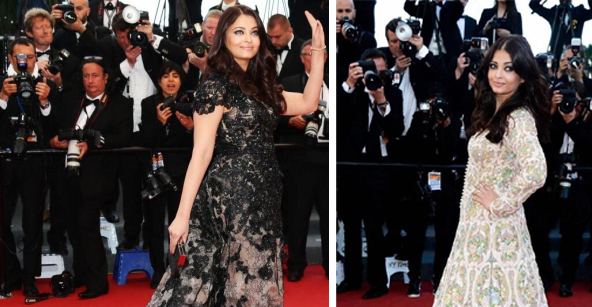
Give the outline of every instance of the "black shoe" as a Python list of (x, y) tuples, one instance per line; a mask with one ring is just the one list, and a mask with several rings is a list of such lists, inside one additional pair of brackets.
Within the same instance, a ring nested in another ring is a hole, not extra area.
[(95, 298), (108, 293), (108, 290), (100, 291), (95, 291), (87, 290), (78, 294), (78, 296), (82, 299), (90, 299)]
[(103, 215), (107, 221), (111, 223), (115, 223), (119, 222), (119, 217), (116, 213), (115, 211), (107, 210), (103, 210)]
[(150, 286), (152, 289), (156, 289), (158, 286), (164, 274), (164, 271), (162, 270), (155, 270), (151, 280)]
[(16, 291), (21, 289), (22, 285), (21, 278), (14, 280), (7, 280), (5, 283), (5, 291), (8, 292)]
[(24, 282), (23, 283), (23, 295), (26, 297), (36, 296), (40, 293), (39, 292), (35, 284), (35, 280), (34, 279), (30, 279)]
[(303, 272), (301, 271), (289, 271), (287, 278), (288, 281), (292, 282), (296, 282), (301, 280), (303, 276)]
[(131, 250), (135, 249), (138, 244), (138, 241), (136, 240), (125, 239), (117, 246), (117, 250), (120, 251)]
[(351, 291), (359, 290), (361, 287), (361, 285), (350, 285), (348, 282), (344, 281), (342, 283), (338, 285), (336, 290), (337, 294), (338, 294)]
[(50, 244), (50, 253), (54, 254), (58, 254), (63, 256), (67, 256), (68, 255), (68, 251), (67, 247), (65, 243), (56, 243), (54, 244)]
[(372, 287), (363, 295), (362, 299), (372, 299), (380, 297), (388, 293), (388, 289), (385, 287)]
[(408, 288), (407, 295), (409, 298), (416, 298), (420, 297), (421, 285), (421, 280), (419, 279), (412, 279), (409, 284)]
[(559, 296), (562, 297), (569, 297), (573, 295), (572, 286), (571, 286), (567, 284), (561, 284), (559, 291)]

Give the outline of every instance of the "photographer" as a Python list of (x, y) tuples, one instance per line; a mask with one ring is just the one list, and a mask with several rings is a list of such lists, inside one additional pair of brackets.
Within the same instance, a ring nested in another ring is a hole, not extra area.
[(203, 48), (203, 53), (197, 54), (191, 49), (187, 48), (188, 61), (183, 64), (183, 67), (187, 75), (183, 88), (190, 89), (196, 89), (199, 85), (202, 76), (205, 71), (207, 66), (208, 50), (213, 44), (219, 19), (223, 12), (219, 10), (210, 10), (204, 18), (202, 25), (203, 33), (200, 38), (199, 42), (201, 42), (207, 48)]
[[(58, 88), (56, 94), (63, 88), (64, 80), (61, 75), (70, 76), (75, 75), (76, 69), (73, 60), (68, 58), (64, 59), (61, 51), (50, 47), (53, 40), (53, 30), (55, 22), (53, 18), (47, 11), (37, 8), (33, 8), (26, 13), (24, 22), (25, 32), (27, 36), (33, 39), (37, 56), (37, 64), (40, 74), (56, 84)], [(50, 248), (51, 253), (64, 255), (68, 254), (66, 243), (66, 225), (67, 221), (65, 218), (63, 194), (63, 182), (55, 178), (56, 171), (55, 169), (62, 159), (55, 156), (47, 156), (50, 161), (48, 164), (48, 180), (50, 191), (50, 229), (47, 233), (47, 238)], [(57, 99), (56, 102), (61, 100)]]
[[(584, 23), (592, 18), (592, 9), (587, 9), (582, 5), (574, 7), (571, 0), (559, 0), (560, 4), (556, 5), (551, 8), (546, 8), (541, 4), (541, 0), (531, 0), (529, 4), (530, 8), (546, 20), (551, 27), (551, 37), (549, 45), (549, 49), (554, 55), (556, 59), (560, 57), (561, 52), (565, 45), (569, 44), (572, 38), (577, 37), (582, 37), (582, 32), (584, 27)], [(589, 7), (592, 7), (592, 0), (588, 0)]]
[[(583, 84), (585, 88), (587, 96), (592, 95), (592, 80), (587, 75), (583, 73), (585, 65), (585, 54), (584, 49), (580, 46), (575, 46), (567, 45), (560, 60), (556, 76), (557, 82), (562, 82), (566, 84), (570, 82), (576, 81)], [(573, 54), (575, 50), (577, 54)]]
[[(193, 120), (191, 116), (182, 114), (177, 108), (182, 102), (183, 96), (180, 90), (185, 74), (180, 65), (167, 60), (160, 68), (157, 76), (159, 81), (159, 92), (142, 100), (142, 126), (146, 141), (144, 146), (152, 148), (191, 148), (193, 144)], [(164, 242), (164, 225), (165, 207), (169, 216), (168, 224), (170, 225), (175, 217), (180, 200), (182, 187), (185, 179), (185, 175), (191, 156), (190, 151), (163, 151), (164, 169), (179, 189), (175, 191), (169, 191), (153, 198), (146, 207), (147, 211), (145, 215), (151, 225), (149, 247), (151, 263), (154, 270), (150, 286), (155, 290), (165, 271), (163, 242)], [(174, 101), (172, 105), (164, 108), (163, 103), (167, 97), (173, 97)]]
[[(376, 84), (379, 75), (387, 69), (385, 56), (379, 49), (367, 49), (360, 58), (364, 61), (352, 63), (349, 78), (355, 87), (350, 87), (350, 82), (344, 82), (342, 91), (352, 93), (339, 100), (338, 112), (340, 133), (347, 133), (344, 152), (340, 157), (343, 161), (366, 162), (376, 163), (394, 161), (398, 151), (396, 139), (400, 137), (404, 129), (401, 91), (392, 85), (392, 81), (379, 79), (381, 84)], [(387, 293), (387, 279), (384, 259), (387, 255), (383, 230), (387, 208), (391, 206), (394, 173), (387, 169), (374, 167), (366, 168), (359, 172), (351, 173), (339, 171), (339, 205), (338, 214), (344, 222), (347, 248), (345, 263), (345, 280), (337, 287), (337, 293), (359, 289), (362, 280), (361, 271), (361, 240), (360, 236), (361, 218), (363, 219), (368, 246), (368, 280), (371, 287), (362, 298), (367, 299), (377, 298)], [(358, 74), (358, 68), (365, 72)], [(358, 82), (365, 74), (367, 77)], [(370, 84), (370, 75), (374, 81)], [(360, 203), (366, 204), (360, 209)]]
[[(73, 248), (73, 266), (76, 283), (86, 286), (86, 290), (78, 294), (79, 298), (90, 299), (108, 293), (109, 285), (107, 278), (107, 261), (100, 231), (99, 212), (102, 206), (115, 193), (117, 182), (117, 157), (112, 154), (87, 154), (88, 148), (119, 148), (129, 146), (133, 127), (132, 104), (117, 92), (109, 90), (112, 80), (105, 62), (97, 56), (84, 60), (81, 68), (84, 91), (74, 89), (63, 94), (64, 99), (54, 119), (65, 132), (73, 132), (82, 130), (87, 133), (93, 132), (93, 138), (89, 140), (86, 136), (82, 139), (72, 137), (63, 139), (56, 134), (50, 141), (51, 147), (59, 149), (68, 149), (68, 162), (62, 164), (60, 176), (65, 182), (67, 192), (68, 235)], [(100, 138), (96, 137), (100, 132)]]
[(457, 22), (462, 15), (464, 10), (463, 4), (459, 1), (445, 1), (441, 0), (429, 1), (421, 1), (417, 3), (413, 0), (405, 0), (404, 10), (409, 14), (417, 18), (422, 18), (422, 29), (421, 31), (424, 42), (428, 43), (428, 49), (437, 57), (442, 57), (446, 63), (460, 54), (460, 47), (462, 43), (461, 35), (458, 27)]
[[(329, 244), (328, 240), (329, 202), (329, 166), (327, 150), (314, 145), (321, 141), (328, 141), (328, 106), (324, 106), (325, 110), (318, 110), (308, 115), (300, 116), (282, 116), (279, 121), (277, 131), (279, 143), (283, 143), (303, 145), (301, 149), (277, 151), (277, 155), (284, 177), (284, 191), (282, 204), (284, 216), (286, 242), (289, 248), (288, 271), (287, 281), (298, 281), (302, 278), (307, 265), (306, 256), (306, 245), (311, 213), (314, 205), (319, 215), (322, 246), (322, 264), (327, 277), (329, 274)], [(303, 93), (311, 69), (312, 41), (308, 40), (303, 43), (300, 53), (300, 58), (305, 68), (303, 72), (283, 79), (282, 83), (285, 91)], [(319, 100), (325, 102), (329, 101), (328, 75), (325, 74)], [(328, 57), (325, 50), (325, 62)], [(322, 111), (322, 118), (317, 117)], [(313, 131), (315, 123), (317, 131)]]
[(355, 20), (356, 12), (353, 0), (337, 0), (336, 5), (336, 17), (337, 49), (337, 79), (338, 85), (347, 78), (348, 70), (350, 63), (357, 61), (365, 50), (371, 48), (376, 48), (377, 44), (373, 34), (365, 31), (355, 26)]
[[(41, 275), (41, 248), (43, 240), (42, 228), (44, 205), (44, 193), (46, 182), (45, 158), (40, 155), (26, 155), (26, 149), (42, 149), (48, 147), (49, 114), (53, 111), (51, 102), (57, 100), (56, 96), (49, 94), (57, 91), (51, 82), (40, 76), (36, 61), (34, 42), (25, 38), (17, 38), (10, 44), (8, 58), (10, 62), (6, 75), (0, 77), (1, 88), (0, 93), (0, 145), (13, 153), (2, 157), (2, 201), (3, 225), (2, 248), (4, 255), (5, 291), (20, 290), (22, 282), (25, 296), (31, 296), (39, 293), (35, 284), (35, 276)], [(17, 206), (17, 200), (20, 195), (23, 207), (22, 222), (24, 235), (22, 252), (24, 265), (22, 270), (17, 256), (20, 251), (17, 247), (11, 228), (12, 222)]]
[(128, 5), (118, 0), (91, 0), (89, 4), (90, 10), (90, 20), (92, 20), (95, 25), (101, 25), (109, 29), (112, 29), (112, 24), (113, 18), (116, 13), (120, 13)]
[(488, 37), (491, 46), (495, 42), (497, 38), (508, 36), (511, 34), (518, 34), (522, 35), (522, 22), (521, 15), (516, 8), (516, 2), (513, 0), (496, 0), (494, 7), (488, 9), (484, 9), (479, 20), (477, 28), (477, 35)]
[[(57, 22), (52, 48), (59, 50), (66, 49), (79, 60), (76, 64), (79, 64), (85, 56), (96, 55), (97, 51), (95, 25), (92, 21), (87, 19), (90, 13), (88, 0), (70, 0), (70, 3), (73, 7), (73, 11), (65, 12), (59, 9), (57, 4), (53, 6), (51, 14)], [(78, 84), (81, 80), (72, 80), (72, 83)], [(64, 18), (66, 13), (69, 18), (67, 20)]]
[[(135, 30), (144, 30), (151, 27), (148, 21), (142, 20), (139, 25), (131, 25), (124, 20), (122, 14), (118, 13), (113, 19), (114, 36), (106, 37), (100, 41), (101, 53), (109, 65), (115, 67), (115, 72), (113, 77), (114, 85), (114, 91), (133, 101), (133, 133), (130, 146), (143, 146), (144, 137), (141, 132), (141, 118), (142, 110), (141, 106), (142, 100), (156, 93), (158, 82), (156, 75), (158, 68), (162, 65), (163, 59), (148, 43), (140, 45), (133, 45), (128, 37), (128, 32)], [(149, 157), (145, 152), (119, 154), (120, 168), (120, 177), (123, 196), (124, 240), (117, 246), (121, 250), (129, 250), (138, 245), (143, 216), (141, 193), (144, 175), (150, 169), (148, 163)], [(115, 211), (116, 199), (112, 199), (110, 203), (106, 205), (107, 211)], [(148, 42), (153, 38), (147, 35)]]
[(292, 28), (288, 19), (283, 15), (277, 14), (270, 17), (267, 24), (268, 34), (270, 42), (270, 51), (277, 56), (276, 60), (277, 80), (281, 80), (285, 77), (300, 73), (304, 71), (304, 67), (299, 57), (299, 54), (304, 40), (294, 36)]

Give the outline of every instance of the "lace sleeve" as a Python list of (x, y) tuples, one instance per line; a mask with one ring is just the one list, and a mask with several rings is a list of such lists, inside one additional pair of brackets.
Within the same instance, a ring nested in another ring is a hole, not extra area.
[(201, 115), (206, 114), (213, 112), (216, 106), (223, 106), (230, 110), (231, 104), (229, 95), (226, 95), (227, 92), (223, 82), (219, 77), (211, 77), (205, 82), (200, 86), (195, 94), (195, 104), (194, 111)]

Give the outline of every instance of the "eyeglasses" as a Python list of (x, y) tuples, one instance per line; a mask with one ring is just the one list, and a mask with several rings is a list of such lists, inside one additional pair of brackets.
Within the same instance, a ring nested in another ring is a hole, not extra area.
[(312, 51), (310, 52), (305, 53), (307, 52), (304, 52), (300, 54), (303, 56), (312, 56)]
[(103, 57), (99, 56), (86, 56), (82, 59), (86, 60), (97, 61), (102, 61), (103, 59)]

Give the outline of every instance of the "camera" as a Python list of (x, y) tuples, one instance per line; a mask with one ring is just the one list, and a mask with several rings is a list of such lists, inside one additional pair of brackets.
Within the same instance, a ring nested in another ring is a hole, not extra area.
[(553, 54), (547, 53), (540, 53), (535, 56), (535, 59), (542, 73), (549, 79), (549, 70), (553, 70), (555, 67), (555, 59)]
[(74, 293), (75, 289), (74, 280), (74, 276), (68, 271), (63, 271), (61, 274), (55, 275), (51, 277), (50, 285), (54, 296), (62, 298), (67, 297), (69, 294)]
[(354, 25), (352, 20), (348, 17), (344, 16), (339, 22), (342, 28), (342, 32), (345, 33), (345, 37), (348, 39), (352, 41), (356, 41), (359, 37), (359, 32), (358, 28)]
[(26, 152), (26, 146), (30, 132), (35, 126), (33, 119), (25, 114), (27, 113), (22, 112), (19, 116), (9, 118), (13, 128), (16, 129), (15, 136), (15, 140), (12, 149), (12, 154), (14, 154), (17, 159), (23, 159)]
[(305, 128), (304, 135), (315, 140), (316, 140), (320, 126), (324, 116), (324, 113), (327, 107), (327, 102), (323, 100), (319, 100), (318, 107), (316, 111), (309, 115), (302, 116), (304, 119), (308, 121), (308, 122)]
[(464, 46), (468, 45), (468, 50), (465, 52), (466, 56), (465, 63), (469, 60), (469, 72), (475, 75), (481, 66), (481, 62), (486, 53), (489, 48), (489, 40), (485, 37), (474, 37), (469, 40), (465, 40)]
[(449, 116), (449, 104), (446, 100), (442, 95), (437, 95), (433, 100), (429, 100), (418, 102), (418, 110), (422, 113), (423, 123), (427, 125), (432, 117), (436, 120), (442, 121), (446, 120)]
[(184, 47), (188, 47), (193, 45), (195, 41), (198, 41), (201, 37), (203, 33), (203, 31), (200, 24), (196, 23), (193, 27), (185, 29), (185, 30), (178, 34), (178, 39), (179, 43), (183, 45)]
[(15, 56), (17, 60), (17, 68), (19, 72), (16, 76), (13, 77), (13, 81), (11, 83), (17, 85), (17, 96), (22, 103), (27, 106), (31, 104), (31, 99), (35, 94), (35, 86), (38, 80), (33, 77), (32, 75), (27, 72), (27, 54), (16, 54)]
[(63, 129), (58, 132), (58, 140), (62, 141), (64, 140), (68, 140), (68, 148), (66, 156), (66, 168), (69, 174), (74, 174), (78, 175), (80, 166), (80, 159), (78, 158), (80, 154), (80, 148), (76, 146), (79, 142), (87, 141), (91, 142), (97, 147), (101, 147), (104, 141), (99, 131), (89, 129), (85, 130), (79, 129)]
[(419, 20), (415, 19), (410, 19), (406, 22), (400, 22), (396, 29), (396, 34), (400, 42), (400, 48), (406, 57), (413, 57), (418, 51), (415, 45), (411, 44), (409, 41), (413, 35), (418, 35), (421, 29), (421, 25)]
[(571, 154), (563, 154), (561, 158), (563, 162), (559, 164), (559, 167), (557, 171), (556, 176), (557, 185), (559, 190), (559, 197), (562, 199), (566, 199), (569, 197), (569, 193), (572, 183), (577, 177), (577, 173), (573, 170), (575, 166), (575, 157), (573, 153)]
[[(129, 24), (134, 26), (143, 24), (143, 22), (149, 20), (149, 15), (147, 11), (141, 11), (137, 10), (134, 6), (128, 5), (123, 9), (122, 14), (124, 20)], [(141, 32), (134, 28), (132, 28), (128, 33), (128, 38), (130, 42), (133, 46), (143, 46), (148, 42), (148, 38), (146, 33)]]
[(579, 54), (581, 47), (581, 39), (579, 38), (572, 38), (571, 43), (571, 50), (573, 54), (573, 56), (568, 58), (569, 65), (571, 69), (575, 69), (580, 70), (583, 68), (581, 57), (580, 59)]
[(507, 23), (507, 18), (502, 18), (495, 16), (494, 16), (490, 25), (492, 26), (490, 27), (494, 30), (501, 28), (505, 29), (508, 28)]
[(64, 63), (69, 57), (70, 56), (70, 52), (66, 49), (62, 49), (58, 54), (57, 58), (54, 60), (52, 64), (48, 67), (48, 71), (54, 75), (61, 71), (63, 68)]
[(168, 97), (162, 102), (162, 106), (160, 108), (161, 111), (167, 108), (171, 108), (172, 113), (177, 111), (184, 115), (188, 116), (192, 116), (193, 111), (194, 107), (194, 103), (190, 101), (189, 97), (190, 95), (185, 94), (176, 100), (172, 95)]
[(562, 82), (558, 82), (552, 89), (552, 91), (559, 90), (559, 94), (563, 96), (561, 103), (559, 105), (559, 110), (562, 112), (567, 114), (572, 112), (577, 105), (578, 101), (575, 90), (573, 88), (569, 88)]
[(58, 4), (55, 9), (57, 10), (61, 10), (63, 14), (63, 18), (67, 23), (71, 24), (77, 21), (77, 16), (75, 13), (73, 4), (66, 3), (64, 4)]
[(152, 170), (147, 174), (147, 178), (145, 184), (145, 189), (141, 191), (141, 196), (144, 201), (149, 201), (160, 195), (162, 192), (173, 191), (178, 191), (178, 188), (175, 183), (165, 170), (164, 165), (162, 153), (158, 153), (159, 156), (153, 155), (152, 160)]

